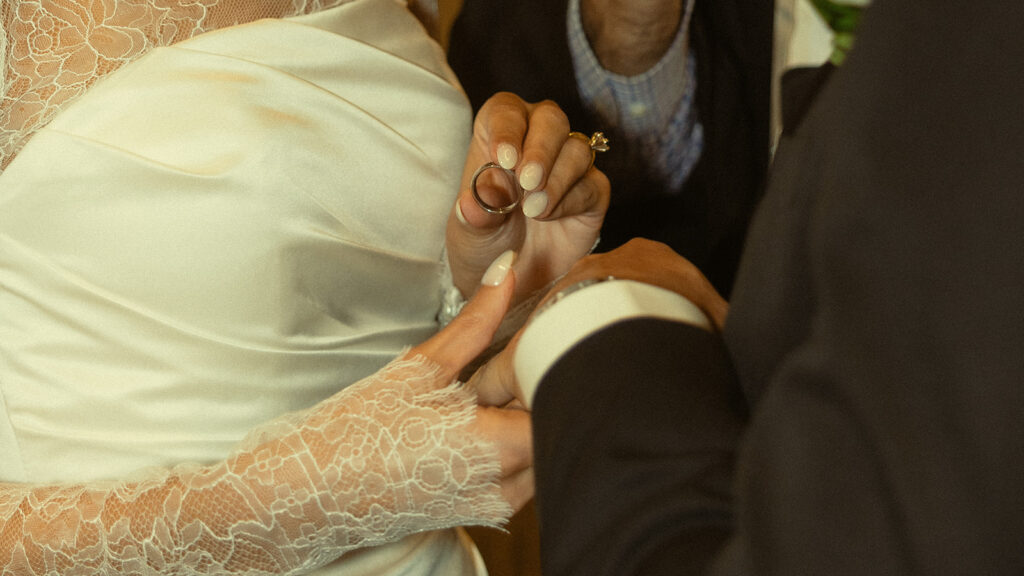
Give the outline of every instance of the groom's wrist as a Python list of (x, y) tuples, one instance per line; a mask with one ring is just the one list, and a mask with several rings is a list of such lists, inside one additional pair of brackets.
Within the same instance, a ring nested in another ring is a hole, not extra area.
[(530, 406), (542, 378), (561, 356), (589, 336), (620, 321), (643, 317), (666, 319), (694, 325), (713, 332), (711, 323), (701, 310), (689, 300), (674, 292), (642, 282), (605, 277), (587, 280), (568, 287), (550, 298), (534, 315), (520, 337), (515, 353), (514, 364), (516, 378), (522, 390), (525, 402)]

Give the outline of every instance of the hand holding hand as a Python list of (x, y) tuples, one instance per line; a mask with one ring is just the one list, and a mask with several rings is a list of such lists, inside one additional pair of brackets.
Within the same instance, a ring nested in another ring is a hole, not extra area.
[(633, 280), (657, 286), (680, 294), (699, 308), (707, 316), (718, 331), (722, 331), (728, 312), (728, 302), (718, 293), (710, 282), (696, 266), (663, 243), (637, 238), (608, 253), (591, 255), (577, 263), (568, 274), (557, 283), (541, 303), (540, 308), (553, 295), (567, 287), (588, 279), (614, 277), (618, 279)]
[[(491, 341), (509, 306), (516, 282), (511, 269), (516, 254), (508, 252), (496, 259), (483, 276), (480, 288), (455, 319), (437, 334), (408, 352), (407, 357), (424, 356), (440, 366), (445, 380), (454, 380), (464, 367), (481, 353)], [(477, 410), (475, 432), (498, 447), (502, 472), (501, 485), (503, 498), (517, 511), (533, 497), (532, 438), (529, 415), (526, 411), (481, 405)]]
[[(510, 249), (518, 252), (515, 304), (562, 275), (581, 257), (589, 253), (597, 238), (610, 200), (610, 186), (607, 177), (592, 165), (593, 152), (585, 139), (571, 137), (568, 119), (554, 102), (527, 103), (511, 93), (499, 93), (486, 102), (476, 117), (473, 136), (463, 175), (460, 193), (448, 222), (447, 237), (448, 255), (455, 284), (466, 297), (472, 296), (487, 265), (500, 253)], [(472, 198), (471, 181), (478, 168), (489, 161), (513, 171), (525, 194), (519, 205), (509, 213), (500, 215), (487, 212)]]
[[(612, 277), (651, 284), (680, 294), (702, 310), (719, 332), (723, 328), (728, 311), (728, 303), (720, 296), (707, 279), (693, 264), (663, 244), (643, 239), (634, 239), (623, 246), (605, 254), (590, 255), (581, 260), (552, 288), (539, 305), (538, 310), (556, 294), (568, 287), (589, 279)], [(518, 342), (522, 334), (521, 329), (506, 347), (473, 375), (468, 384), (476, 389), (479, 401), (484, 405), (502, 406), (516, 400), (526, 405), (526, 401), (516, 379), (513, 361)]]

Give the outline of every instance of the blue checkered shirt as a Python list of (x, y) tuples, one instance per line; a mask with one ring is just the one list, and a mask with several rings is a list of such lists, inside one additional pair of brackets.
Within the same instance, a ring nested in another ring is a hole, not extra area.
[(578, 89), (584, 104), (608, 126), (617, 128), (629, 140), (628, 144), (640, 150), (644, 157), (649, 159), (651, 170), (662, 177), (666, 190), (678, 193), (699, 158), (703, 144), (703, 130), (698, 119), (694, 99), (696, 88), (696, 62), (686, 45), (687, 33), (681, 27), (665, 56), (651, 69), (637, 76), (626, 77), (609, 72), (601, 66), (584, 33), (580, 13), (580, 0), (570, 0), (567, 21), (568, 36)]

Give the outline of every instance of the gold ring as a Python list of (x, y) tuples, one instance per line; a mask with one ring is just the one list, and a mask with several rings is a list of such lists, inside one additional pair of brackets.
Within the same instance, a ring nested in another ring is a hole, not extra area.
[(599, 131), (595, 132), (589, 137), (582, 133), (574, 131), (568, 133), (568, 137), (580, 139), (587, 143), (591, 151), (591, 165), (593, 165), (597, 152), (605, 152), (610, 149), (609, 142), (602, 132)]

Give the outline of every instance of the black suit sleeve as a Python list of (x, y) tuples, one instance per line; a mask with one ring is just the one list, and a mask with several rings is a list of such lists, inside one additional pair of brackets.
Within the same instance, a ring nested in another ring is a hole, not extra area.
[(981, 0), (971, 3), (877, 2), (865, 14), (854, 51), (830, 77), (794, 132), (786, 137), (774, 161), (771, 185), (753, 224), (730, 309), (725, 341), (752, 411), (737, 460), (735, 502), (730, 509), (728, 462), (717, 468), (714, 459), (730, 451), (728, 395), (702, 386), (728, 374), (696, 351), (697, 334), (659, 333), (645, 323), (611, 329), (578, 347), (544, 379), (535, 401), (536, 461), (543, 558), (551, 574), (677, 574), (673, 562), (704, 563), (734, 510), (734, 533), (715, 560), (718, 573), (771, 575), (872, 574), (1024, 574), (1024, 288), (1024, 193), (1024, 149), (1022, 4)]
[(538, 510), (541, 524), (542, 560), (544, 576), (658, 574), (698, 573), (732, 531), (731, 492), (734, 452), (742, 425), (743, 411), (723, 345), (717, 336), (685, 324), (649, 319), (620, 322), (587, 339), (562, 357), (546, 375), (533, 402)]

